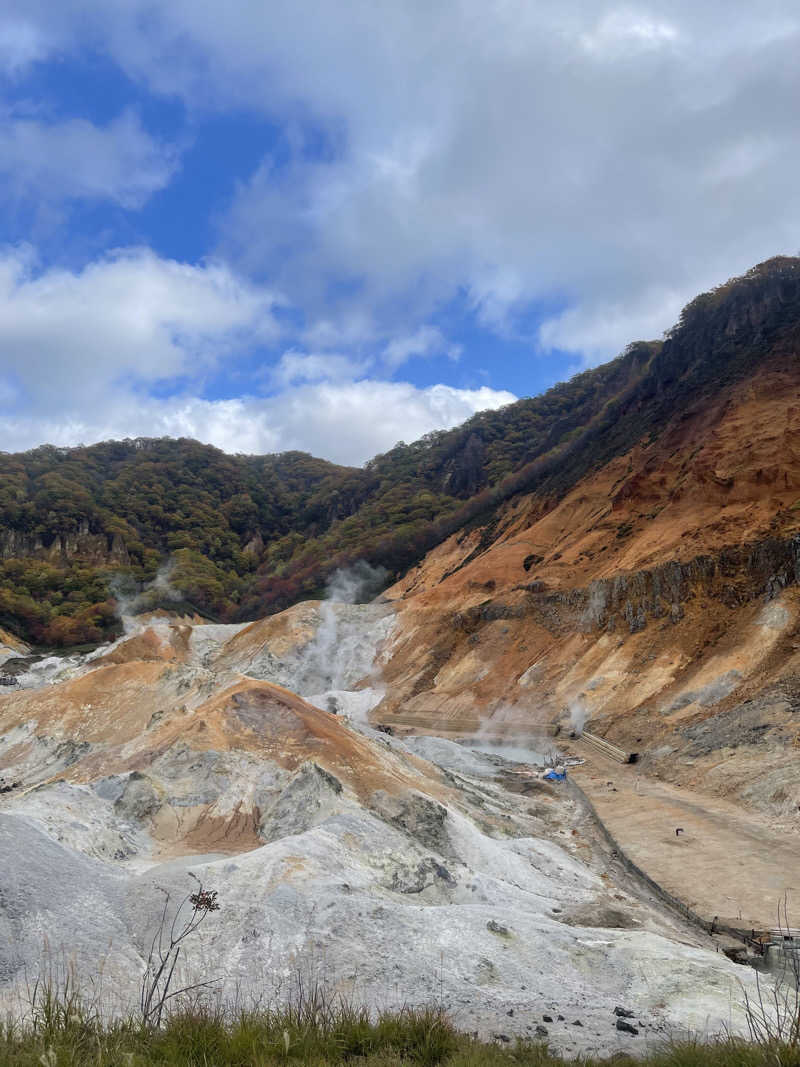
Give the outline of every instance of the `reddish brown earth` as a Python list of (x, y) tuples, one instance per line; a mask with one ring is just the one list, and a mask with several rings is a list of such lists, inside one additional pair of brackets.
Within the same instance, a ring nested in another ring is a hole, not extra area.
[[(9, 781), (21, 784), (11, 792), (14, 799), (54, 783), (81, 785), (134, 772), (152, 781), (160, 803), (153, 803), (153, 836), (164, 854), (219, 851), (240, 852), (260, 845), (258, 768), (269, 766), (287, 780), (308, 762), (328, 773), (364, 803), (377, 791), (388, 797), (419, 789), (436, 801), (446, 801), (452, 792), (428, 763), (409, 754), (401, 760), (330, 713), (312, 705), (284, 687), (226, 670), (224, 655), (218, 672), (202, 668), (191, 651), (187, 623), (160, 623), (124, 640), (79, 676), (37, 689), (5, 692), (0, 699), (0, 742), (19, 732), (19, 740), (3, 748), (0, 770)], [(222, 767), (227, 784), (213, 802), (191, 799), (202, 791), (206, 775)], [(164, 796), (158, 773), (168, 782), (177, 800)], [(252, 627), (243, 636), (260, 639), (259, 627)], [(286, 619), (277, 621), (278, 638), (287, 625)], [(309, 639), (302, 625), (295, 641)], [(243, 646), (239, 639), (229, 654), (234, 656)]]
[(467, 733), (481, 725), (522, 732), (567, 726), (570, 706), (583, 705), (592, 729), (625, 748), (642, 751), (645, 772), (723, 795), (796, 825), (800, 800), (800, 595), (796, 584), (799, 553), (790, 541), (800, 530), (800, 395), (797, 356), (792, 350), (764, 364), (758, 374), (675, 416), (666, 431), (586, 477), (559, 503), (528, 494), (507, 503), (494, 526), (455, 535), (434, 550), (387, 593), (399, 612), (399, 626), (384, 669), (389, 692), (373, 717), (408, 729)]

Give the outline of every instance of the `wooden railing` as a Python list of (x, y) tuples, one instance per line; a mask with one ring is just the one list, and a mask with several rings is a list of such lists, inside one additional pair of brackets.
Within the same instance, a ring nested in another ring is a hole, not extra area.
[(638, 753), (630, 753), (623, 750), (602, 738), (587, 731), (585, 731), (580, 735), (580, 739), (586, 742), (594, 747), (604, 754), (617, 761), (624, 764), (637, 762), (638, 758)]

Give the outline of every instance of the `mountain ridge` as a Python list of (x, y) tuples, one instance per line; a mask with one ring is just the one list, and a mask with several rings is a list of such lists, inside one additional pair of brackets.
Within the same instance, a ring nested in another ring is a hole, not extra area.
[(654, 441), (680, 412), (684, 418), (783, 349), (790, 351), (800, 329), (800, 260), (779, 256), (693, 300), (662, 341), (635, 342), (613, 361), (582, 373), (536, 397), (477, 415), (453, 430), (435, 432), (410, 445), (401, 443), (359, 468), (346, 468), (296, 451), (269, 456), (229, 456), (214, 447), (183, 439), (139, 439), (66, 449), (46, 445), (26, 453), (0, 455), (0, 622), (35, 640), (61, 645), (99, 639), (117, 626), (115, 598), (135, 595), (171, 559), (171, 583), (181, 596), (221, 619), (249, 619), (320, 593), (331, 572), (360, 558), (387, 569), (394, 579), (457, 530), (481, 523), (484, 543), (492, 541), (492, 518), (506, 501), (534, 492), (543, 509), (553, 508), (587, 474), (646, 440)]

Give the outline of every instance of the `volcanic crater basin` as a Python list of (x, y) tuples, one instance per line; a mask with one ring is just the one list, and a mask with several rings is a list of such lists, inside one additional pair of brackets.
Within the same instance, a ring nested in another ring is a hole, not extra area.
[[(441, 1002), (459, 1026), (492, 1037), (535, 1036), (544, 1013), (563, 1020), (548, 1025), (550, 1044), (566, 1053), (638, 1050), (672, 1032), (743, 1030), (742, 987), (753, 987), (754, 973), (728, 961), (705, 935), (665, 909), (622, 868), (579, 798), (536, 778), (528, 767), (436, 737), (401, 740), (316, 706), (284, 686), (297, 678), (312, 692), (356, 695), (376, 684), (375, 667), (392, 627), (392, 610), (380, 605), (321, 607), (312, 603), (247, 628), (188, 628), (184, 621), (132, 636), (52, 685), (0, 696), (0, 774), (15, 786), (0, 796), (0, 1003), (13, 1011), (44, 958), (51, 969), (71, 965), (109, 1013), (132, 1009), (165, 890), (175, 903), (200, 882), (219, 893), (220, 910), (209, 915), (187, 948), (180, 982), (215, 980), (210, 997), (255, 999), (288, 996), (298, 978), (313, 978), (376, 1009)], [(353, 654), (346, 669), (319, 670), (320, 632), (326, 617), (343, 620)], [(616, 1031), (613, 1009), (620, 1004), (635, 1012), (638, 1036)]]

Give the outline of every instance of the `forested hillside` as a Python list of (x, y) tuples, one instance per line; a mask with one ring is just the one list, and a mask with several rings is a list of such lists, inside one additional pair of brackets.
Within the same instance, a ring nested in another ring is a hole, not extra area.
[(97, 640), (117, 626), (117, 600), (135, 594), (168, 563), (170, 585), (188, 604), (224, 620), (255, 617), (319, 592), (335, 567), (362, 558), (397, 575), (460, 526), (488, 517), (505, 500), (521, 491), (540, 493), (543, 507), (551, 506), (585, 474), (640, 441), (658, 435), (669, 419), (725, 384), (753, 370), (764, 356), (796, 343), (800, 329), (800, 259), (777, 258), (693, 300), (664, 341), (633, 343), (617, 360), (578, 375), (538, 397), (477, 415), (457, 429), (430, 434), (414, 444), (400, 444), (359, 469), (337, 466), (296, 451), (267, 457), (232, 456), (190, 440), (133, 440), (68, 449), (45, 446), (23, 454), (0, 454), (0, 623), (36, 641), (60, 645)]

